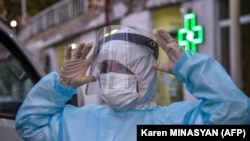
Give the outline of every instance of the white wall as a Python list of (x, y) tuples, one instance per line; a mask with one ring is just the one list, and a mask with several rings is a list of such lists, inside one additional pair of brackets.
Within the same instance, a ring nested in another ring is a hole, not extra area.
[(154, 26), (153, 25), (153, 21), (152, 14), (151, 12), (147, 10), (148, 11), (143, 11), (131, 14), (126, 17), (122, 18), (121, 23), (123, 25), (128, 25), (137, 27), (142, 28), (149, 31), (150, 32), (152, 31)]

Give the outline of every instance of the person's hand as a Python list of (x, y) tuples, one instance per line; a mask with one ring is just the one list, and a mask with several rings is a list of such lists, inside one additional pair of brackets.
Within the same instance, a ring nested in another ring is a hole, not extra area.
[(70, 46), (69, 45), (66, 51), (65, 60), (63, 66), (61, 67), (60, 80), (60, 81), (63, 85), (75, 87), (78, 87), (88, 82), (96, 81), (96, 78), (93, 76), (87, 76), (86, 72), (88, 69), (92, 61), (92, 57), (86, 58), (91, 49), (93, 45), (93, 43), (87, 43), (89, 44), (81, 43), (77, 48), (73, 54), (73, 57), (72, 54), (72, 47)]
[(178, 46), (178, 45), (175, 40), (166, 30), (162, 28), (158, 28), (153, 31), (154, 36), (156, 37), (156, 41), (160, 47), (164, 50), (167, 55), (169, 59), (169, 62), (166, 64), (155, 64), (152, 66), (158, 70), (169, 73), (173, 73), (172, 71), (175, 64), (181, 55), (184, 51), (182, 47)]

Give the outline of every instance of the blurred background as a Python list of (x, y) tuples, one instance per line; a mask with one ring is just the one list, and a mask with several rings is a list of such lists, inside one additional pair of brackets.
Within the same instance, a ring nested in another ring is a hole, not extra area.
[[(250, 0), (7, 0), (0, 0), (0, 13), (6, 19), (9, 26), (16, 34), (19, 40), (39, 63), (46, 73), (57, 71), (59, 72), (63, 62), (65, 49), (69, 44), (76, 45), (83, 42), (95, 41), (97, 30), (102, 26), (114, 24), (131, 25), (143, 28), (151, 32), (154, 28), (163, 27), (172, 34), (181, 45), (184, 44), (187, 50), (188, 45), (193, 46), (197, 52), (203, 53), (212, 56), (222, 64), (238, 86), (250, 97), (250, 58)], [(176, 101), (188, 99), (195, 100), (187, 91), (182, 83), (181, 83), (173, 76), (169, 74), (159, 72), (156, 92), (157, 98), (157, 102), (161, 105), (166, 105)], [(83, 85), (79, 90), (78, 101), (83, 105), (89, 103), (102, 103), (98, 96), (86, 96), (84, 91), (85, 87)], [(167, 58), (160, 49), (160, 55), (159, 62), (166, 62)]]

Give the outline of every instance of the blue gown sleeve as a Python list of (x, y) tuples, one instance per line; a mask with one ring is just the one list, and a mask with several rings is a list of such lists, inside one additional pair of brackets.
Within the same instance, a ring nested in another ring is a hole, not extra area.
[(32, 89), (31, 89), (23, 103), (19, 109), (16, 118), (16, 129), (19, 134), (23, 139), (28, 141), (41, 140), (47, 141), (50, 140), (56, 141), (59, 140), (60, 134), (59, 129), (60, 131), (60, 121), (62, 116), (63, 110), (67, 101), (71, 99), (74, 94), (76, 94), (76, 89), (72, 87), (67, 87), (60, 84), (58, 77), (58, 73), (53, 72), (43, 77)]
[[(183, 53), (181, 57), (176, 64), (173, 71), (176, 77), (185, 84), (188, 91), (195, 97), (200, 100), (200, 104), (196, 107), (193, 114), (202, 119), (203, 124), (250, 124), (250, 105), (249, 99), (236, 85), (232, 80), (223, 67), (213, 58), (203, 54), (195, 53), (187, 51), (188, 52)], [(195, 123), (195, 121), (192, 122)]]

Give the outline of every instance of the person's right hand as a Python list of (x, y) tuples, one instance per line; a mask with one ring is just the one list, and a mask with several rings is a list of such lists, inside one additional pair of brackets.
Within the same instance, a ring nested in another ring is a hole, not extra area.
[(173, 73), (172, 71), (175, 64), (181, 55), (184, 51), (182, 47), (178, 46), (178, 45), (174, 39), (166, 30), (162, 28), (158, 28), (153, 31), (154, 36), (156, 37), (156, 41), (160, 47), (164, 50), (167, 55), (169, 59), (169, 62), (166, 64), (155, 64), (152, 66), (158, 70), (169, 73)]
[(86, 72), (88, 69), (92, 61), (92, 57), (86, 58), (91, 49), (93, 45), (93, 43), (87, 43), (89, 44), (81, 43), (77, 48), (72, 57), (72, 47), (70, 46), (69, 45), (66, 51), (65, 60), (63, 66), (61, 67), (60, 80), (60, 81), (63, 85), (75, 87), (78, 87), (88, 82), (95, 81), (96, 81), (96, 78), (93, 76), (87, 76)]

